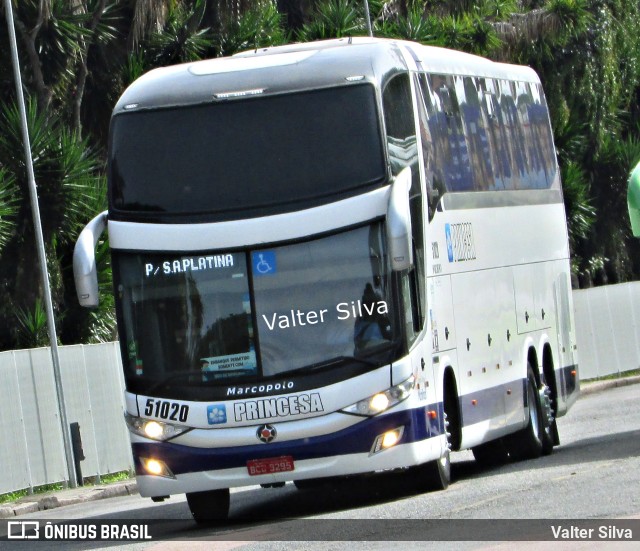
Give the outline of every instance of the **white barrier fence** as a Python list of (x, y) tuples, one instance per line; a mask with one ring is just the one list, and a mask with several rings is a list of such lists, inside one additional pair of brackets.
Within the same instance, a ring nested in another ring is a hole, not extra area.
[(638, 323), (640, 322), (640, 281), (575, 291), (573, 293), (580, 378), (585, 379), (596, 378), (640, 368), (640, 339)]
[[(50, 353), (49, 348), (0, 352), (0, 466), (0, 494), (68, 480)], [(62, 378), (69, 423), (79, 423), (85, 459), (80, 463), (83, 477), (97, 476), (133, 469), (128, 434), (123, 419), (123, 380), (119, 348), (117, 342), (98, 345), (62, 346), (59, 350)], [(577, 291), (573, 292), (579, 357), (579, 370), (582, 380), (640, 368), (640, 340), (637, 323), (640, 316), (640, 282)]]
[[(0, 473), (0, 494), (47, 484), (66, 481), (68, 477), (50, 351), (49, 347), (0, 353)], [(83, 477), (97, 476), (132, 469), (132, 461), (127, 430), (123, 421), (123, 380), (118, 343), (108, 343), (99, 345), (64, 346), (59, 349), (62, 381), (69, 423), (79, 423), (84, 457), (80, 464)]]

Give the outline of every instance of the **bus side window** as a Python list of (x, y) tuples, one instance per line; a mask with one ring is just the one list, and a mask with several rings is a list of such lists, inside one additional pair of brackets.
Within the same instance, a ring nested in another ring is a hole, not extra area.
[(546, 179), (546, 187), (551, 188), (558, 185), (558, 181), (554, 180), (557, 170), (555, 150), (547, 108), (546, 101), (540, 84), (531, 85), (531, 92), (533, 96), (533, 103), (530, 109), (530, 117), (534, 131), (534, 137), (535, 145), (541, 153)]
[(409, 300), (411, 304), (406, 304), (405, 312), (408, 341), (412, 342), (423, 327), (426, 308), (425, 275), (425, 258), (424, 247), (422, 186), (420, 180), (419, 161), (410, 81), (407, 72), (394, 77), (386, 84), (383, 93), (384, 116), (389, 157), (393, 176), (397, 176), (405, 167), (412, 167), (412, 183), (410, 191), (410, 208), (412, 228), (412, 238), (414, 251), (414, 266), (408, 275), (410, 287), (408, 294), (405, 294), (405, 301)]
[(419, 124), (419, 132), (420, 132), (427, 197), (428, 217), (429, 221), (433, 218), (439, 202), (446, 191), (444, 180), (441, 175), (436, 172), (439, 167), (436, 162), (435, 155), (435, 145), (430, 124), (428, 105), (430, 108), (432, 104), (429, 89), (425, 74), (420, 74), (416, 79), (416, 83)]
[(511, 86), (511, 82), (506, 80), (499, 80), (499, 103), (502, 116), (502, 126), (504, 145), (508, 156), (510, 168), (511, 176), (507, 184), (507, 189), (515, 190), (520, 189), (526, 189), (526, 180), (525, 182), (526, 169), (525, 162), (522, 151), (524, 147), (522, 136), (518, 124), (517, 108), (515, 104), (514, 91)]
[(482, 102), (483, 96), (481, 79), (466, 76), (464, 77), (456, 77), (456, 89), (463, 123), (466, 131), (473, 185), (474, 191), (486, 191), (494, 188), (494, 179), (491, 155), (489, 149), (490, 144), (486, 129), (486, 124), (482, 109)]

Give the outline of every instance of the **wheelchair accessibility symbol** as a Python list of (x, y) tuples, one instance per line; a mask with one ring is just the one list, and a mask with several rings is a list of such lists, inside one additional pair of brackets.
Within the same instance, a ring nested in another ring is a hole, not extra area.
[(276, 273), (276, 256), (274, 251), (262, 251), (252, 253), (252, 260), (254, 276), (271, 275)]

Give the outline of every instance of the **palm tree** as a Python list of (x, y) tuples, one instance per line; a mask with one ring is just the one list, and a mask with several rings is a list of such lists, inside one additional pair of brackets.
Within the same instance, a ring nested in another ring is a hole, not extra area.
[[(100, 174), (101, 162), (89, 147), (87, 142), (65, 126), (55, 114), (44, 114), (38, 111), (36, 100), (28, 101), (27, 118), (40, 206), (42, 225), (47, 253), (52, 294), (59, 325), (63, 322), (63, 313), (80, 307), (76, 304), (65, 304), (65, 290), (74, 288), (65, 269), (70, 260), (76, 235), (84, 223), (104, 207), (104, 183)], [(5, 206), (14, 214), (8, 221), (14, 229), (8, 235), (2, 252), (5, 260), (0, 263), (0, 346), (5, 347), (16, 341), (17, 333), (11, 330), (15, 325), (15, 312), (23, 312), (22, 321), (37, 320), (38, 302), (43, 297), (39, 274), (26, 169), (23, 156), (20, 114), (15, 104), (7, 104), (0, 111), (0, 125), (3, 129), (0, 139), (0, 171), (6, 192)], [(66, 338), (63, 330), (60, 338)]]
[(16, 226), (16, 220), (18, 209), (18, 192), (14, 177), (7, 169), (0, 166), (0, 255), (3, 248), (9, 243), (14, 233)]

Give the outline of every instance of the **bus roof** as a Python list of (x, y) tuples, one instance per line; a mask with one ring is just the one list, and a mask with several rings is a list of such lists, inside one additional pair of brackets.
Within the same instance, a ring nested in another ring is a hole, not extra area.
[(399, 40), (358, 37), (288, 45), (243, 52), (234, 56), (200, 61), (155, 69), (142, 76), (127, 88), (114, 109), (114, 114), (127, 110), (149, 109), (182, 105), (189, 105), (253, 95), (293, 92), (342, 85), (352, 82), (367, 81), (383, 86), (390, 77), (399, 72), (416, 67), (416, 62), (420, 62), (424, 71), (442, 74), (454, 74), (538, 82), (538, 77), (531, 68), (494, 62), (471, 54)]

